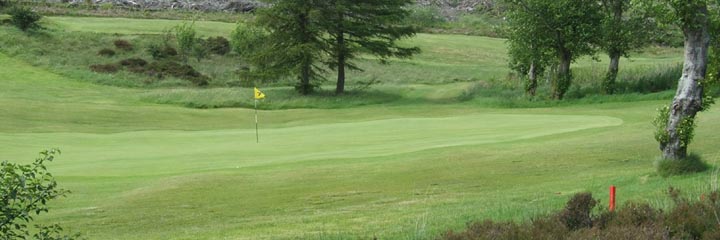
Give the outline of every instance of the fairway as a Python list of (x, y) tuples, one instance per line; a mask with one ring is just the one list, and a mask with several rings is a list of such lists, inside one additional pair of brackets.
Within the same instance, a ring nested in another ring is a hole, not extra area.
[[(517, 108), (488, 108), (478, 99), (466, 102), (454, 101), (472, 81), (484, 81), (507, 76), (504, 40), (481, 37), (423, 34), (406, 42), (420, 46), (425, 53), (411, 60), (395, 60), (387, 68), (364, 61), (359, 63), (368, 70), (358, 78), (385, 77), (378, 91), (395, 93), (401, 101), (334, 108), (302, 108), (259, 111), (259, 144), (256, 140), (253, 108), (194, 109), (146, 101), (147, 96), (192, 92), (211, 99), (213, 93), (227, 93), (249, 107), (251, 88), (129, 88), (96, 84), (86, 79), (77, 79), (28, 60), (27, 55), (0, 52), (0, 160), (29, 163), (40, 150), (57, 147), (63, 152), (49, 167), (61, 187), (73, 191), (65, 197), (50, 203), (50, 212), (37, 218), (40, 223), (60, 223), (68, 230), (80, 232), (89, 239), (372, 239), (433, 239), (450, 229), (463, 229), (467, 222), (485, 219), (523, 221), (560, 209), (572, 194), (588, 190), (604, 202), (609, 184), (618, 186), (619, 202), (648, 201), (654, 206), (667, 207), (671, 205), (665, 194), (668, 186), (678, 186), (693, 197), (713, 184), (712, 172), (663, 179), (655, 173), (653, 162), (660, 153), (653, 138), (651, 122), (658, 108), (670, 100), (567, 104), (559, 107)], [(158, 34), (182, 21), (59, 17), (48, 17), (51, 27), (68, 31), (131, 34)], [(696, 139), (689, 149), (717, 167), (719, 159), (720, 108), (714, 108), (699, 115)], [(676, 64), (678, 59), (673, 50), (662, 54), (641, 53), (628, 65), (638, 69)], [(198, 31), (208, 35), (228, 34), (235, 24), (198, 22)], [(584, 59), (578, 62), (579, 69), (592, 70), (606, 65)], [(271, 104), (276, 89), (270, 88), (266, 104)], [(460, 81), (448, 78), (454, 74), (462, 75)]]

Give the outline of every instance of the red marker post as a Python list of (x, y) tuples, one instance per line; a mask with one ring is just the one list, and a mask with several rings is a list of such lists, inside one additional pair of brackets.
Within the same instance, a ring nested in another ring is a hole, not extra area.
[(610, 192), (609, 207), (609, 211), (611, 211), (611, 212), (615, 210), (616, 202), (615, 203), (616, 195), (616, 187), (613, 185), (611, 185), (610, 188)]

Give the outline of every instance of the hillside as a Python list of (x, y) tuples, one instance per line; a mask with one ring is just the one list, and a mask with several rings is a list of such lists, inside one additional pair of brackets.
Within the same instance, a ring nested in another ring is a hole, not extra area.
[[(95, 0), (94, 4), (104, 4), (109, 3), (118, 6), (159, 10), (164, 9), (185, 9), (211, 11), (226, 11), (247, 12), (264, 5), (261, 1), (255, 0), (162, 0)], [(424, 0), (417, 0), (418, 6), (430, 6), (439, 7), (445, 13), (468, 12), (485, 9), (490, 9), (494, 7), (494, 0)], [(52, 0), (48, 2), (66, 2), (72, 4), (86, 4), (86, 0)]]

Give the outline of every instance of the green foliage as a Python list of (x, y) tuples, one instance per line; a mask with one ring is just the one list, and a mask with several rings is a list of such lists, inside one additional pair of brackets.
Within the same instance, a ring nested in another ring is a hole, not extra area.
[(211, 37), (205, 40), (208, 49), (210, 53), (218, 55), (225, 55), (229, 53), (231, 49), (230, 45), (230, 41), (224, 37), (218, 36), (214, 37)]
[(327, 43), (323, 37), (324, 32), (317, 23), (322, 19), (321, 5), (326, 1), (314, 0), (275, 0), (269, 2), (272, 6), (258, 12), (257, 23), (268, 30), (267, 44), (258, 58), (268, 63), (263, 66), (271, 72), (287, 73), (299, 79), (295, 87), (301, 94), (307, 95), (313, 92), (325, 78), (322, 74), (326, 71), (322, 66), (325, 59), (325, 52), (328, 48)]
[(146, 52), (150, 54), (152, 58), (157, 60), (175, 58), (178, 54), (177, 50), (173, 46), (171, 42), (174, 36), (170, 31), (166, 31), (162, 36), (161, 41), (155, 41), (148, 44), (146, 48)]
[(421, 6), (416, 5), (406, 8), (409, 10), (409, 14), (405, 20), (405, 24), (414, 26), (419, 29), (427, 30), (428, 29), (439, 28), (445, 25), (448, 21), (441, 13), (440, 8), (433, 6)]
[(407, 7), (414, 2), (410, 0), (375, 0), (368, 2), (363, 2), (348, 0), (331, 0), (319, 5), (321, 13), (318, 22), (322, 31), (329, 35), (325, 51), (329, 53), (330, 58), (324, 62), (327, 67), (338, 71), (337, 93), (343, 93), (345, 82), (345, 70), (363, 70), (355, 64), (354, 60), (359, 57), (360, 52), (376, 56), (382, 63), (387, 63), (387, 59), (391, 57), (408, 58), (421, 51), (416, 47), (402, 47), (398, 45), (397, 41), (414, 36), (416, 29), (408, 25), (402, 25), (410, 12)]
[(263, 48), (265, 48), (264, 44), (267, 42), (267, 33), (261, 28), (253, 24), (241, 23), (237, 23), (235, 30), (231, 34), (231, 43), (233, 51), (234, 51), (241, 56), (246, 59), (251, 59), (258, 55)]
[(194, 28), (194, 22), (190, 23), (184, 23), (181, 25), (177, 26), (173, 29), (174, 31), (175, 37), (180, 55), (186, 62), (187, 59), (192, 53), (194, 47), (195, 47), (197, 40), (197, 33)]
[(40, 28), (41, 27), (38, 23), (42, 17), (42, 16), (28, 7), (18, 6), (13, 6), (8, 12), (11, 17), (10, 22), (15, 26), (23, 31), (26, 31)]
[(36, 216), (50, 211), (46, 204), (70, 192), (59, 188), (54, 176), (48, 171), (46, 164), (52, 162), (60, 152), (56, 149), (41, 151), (39, 156), (33, 163), (25, 165), (4, 161), (0, 163), (0, 239), (27, 239), (31, 237), (35, 239), (74, 239), (79, 235), (63, 235), (60, 227), (56, 225), (48, 226), (36, 226), (36, 233), (31, 234), (31, 228), (27, 225), (34, 221)]
[(663, 177), (665, 177), (703, 172), (709, 169), (710, 167), (707, 163), (703, 162), (701, 157), (696, 154), (689, 154), (685, 159), (679, 160), (661, 158), (655, 161), (655, 166), (658, 173)]
[[(630, 51), (642, 48), (650, 42), (650, 36), (655, 24), (648, 15), (643, 13), (642, 9), (636, 7), (631, 4), (632, 0), (602, 0), (602, 10), (603, 14), (600, 46), (610, 58), (619, 62), (620, 57), (628, 57)], [(602, 83), (602, 91), (606, 94), (613, 94), (616, 90), (616, 83), (618, 66), (611, 66)]]
[(667, 125), (669, 120), (670, 114), (670, 109), (667, 105), (657, 110), (658, 112), (652, 123), (655, 128), (654, 136), (656, 141), (662, 145), (668, 144), (670, 138), (669, 134), (667, 130)]
[(553, 98), (562, 99), (572, 83), (572, 76), (569, 65), (581, 56), (594, 54), (599, 42), (598, 38), (602, 16), (600, 7), (595, 0), (509, 0), (509, 8), (507, 30), (510, 46), (511, 67), (517, 71), (528, 69), (530, 64), (534, 63), (542, 68), (548, 64), (548, 56), (554, 56), (557, 76), (553, 78)]
[(191, 52), (192, 56), (199, 62), (210, 54), (210, 50), (206, 40), (199, 38), (197, 39), (196, 39)]

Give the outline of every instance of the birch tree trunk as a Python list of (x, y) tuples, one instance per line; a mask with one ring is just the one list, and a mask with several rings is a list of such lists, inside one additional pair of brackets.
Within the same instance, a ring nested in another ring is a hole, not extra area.
[(531, 63), (530, 68), (528, 74), (528, 81), (526, 88), (526, 93), (530, 96), (534, 96), (536, 95), (537, 85), (538, 87), (537, 81), (538, 69), (535, 63), (533, 63), (535, 62)]
[(615, 92), (616, 88), (616, 82), (619, 70), (620, 56), (621, 58), (620, 54), (611, 54), (610, 57), (610, 61), (607, 75), (603, 83), (603, 92), (607, 94), (612, 94)]
[[(669, 141), (660, 145), (664, 159), (680, 160), (687, 157), (687, 143), (683, 141), (683, 138), (681, 130), (686, 119), (692, 121), (698, 112), (702, 110), (703, 90), (701, 82), (705, 78), (707, 70), (708, 53), (710, 38), (707, 21), (691, 29), (683, 29), (685, 38), (684, 64), (682, 77), (680, 78), (676, 95), (669, 109), (669, 117), (666, 129), (669, 136)], [(707, 13), (707, 8), (705, 8), (703, 12)]]

